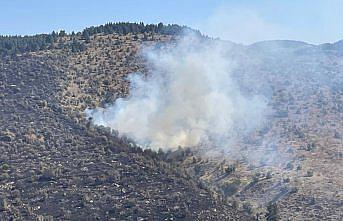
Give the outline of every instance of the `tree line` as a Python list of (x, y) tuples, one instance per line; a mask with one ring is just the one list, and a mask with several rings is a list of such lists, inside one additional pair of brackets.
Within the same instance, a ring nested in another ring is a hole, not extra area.
[[(150, 33), (148, 32), (171, 35), (175, 35), (179, 34), (185, 30), (193, 30), (185, 26), (180, 26), (175, 24), (171, 24), (165, 25), (163, 23), (155, 24), (134, 23), (126, 22), (118, 22), (116, 23), (108, 23), (104, 25), (96, 26), (89, 27), (80, 32), (68, 34), (63, 30), (56, 32), (54, 31), (50, 34), (40, 34), (29, 36), (0, 36), (0, 56), (12, 55), (20, 53), (31, 52), (42, 50), (55, 48), (57, 41), (59, 37), (63, 37), (69, 35), (73, 37), (80, 37), (84, 40), (89, 40), (89, 37), (98, 33), (111, 34), (116, 33), (121, 35), (125, 35), (129, 33), (137, 34), (142, 33)], [(69, 48), (72, 52), (81, 51), (85, 48), (83, 42), (73, 40), (70, 44), (63, 46)]]
[(116, 33), (125, 35), (129, 33), (133, 33), (134, 34), (151, 32), (156, 33), (162, 34), (173, 35), (179, 34), (184, 30), (186, 29), (191, 30), (191, 29), (185, 26), (180, 26), (175, 24), (171, 24), (165, 25), (163, 23), (155, 24), (149, 24), (145, 25), (144, 23), (135, 23), (123, 22), (119, 22), (117, 23), (107, 23), (107, 24), (94, 27), (94, 26), (87, 28), (82, 31), (82, 35), (83, 37), (87, 37), (98, 33), (102, 33), (109, 34)]

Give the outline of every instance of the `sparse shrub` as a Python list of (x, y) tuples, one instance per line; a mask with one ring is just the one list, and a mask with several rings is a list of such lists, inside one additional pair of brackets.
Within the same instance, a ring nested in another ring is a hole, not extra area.
[(311, 205), (315, 205), (316, 203), (316, 201), (314, 197), (312, 196), (309, 203)]
[(236, 180), (231, 183), (227, 183), (222, 186), (222, 188), (224, 196), (231, 196), (235, 194), (239, 189), (239, 187), (240, 183), (241, 183), (239, 179)]
[(192, 159), (192, 163), (195, 164), (197, 163), (197, 160), (194, 156)]
[(286, 169), (289, 170), (293, 170), (294, 166), (290, 161), (288, 164), (287, 162)]
[(253, 208), (251, 204), (249, 203), (244, 203), (243, 206), (244, 213), (245, 212), (248, 214), (252, 214), (253, 210)]
[(235, 209), (237, 209), (239, 205), (237, 201), (238, 200), (232, 200), (230, 203), (231, 207)]
[(261, 174), (258, 172), (257, 173), (253, 175), (252, 180), (252, 182), (253, 184), (258, 182), (260, 178), (259, 178)]
[(229, 165), (225, 170), (226, 174), (229, 175), (235, 172), (236, 168), (236, 166), (234, 165)]
[(2, 165), (2, 170), (9, 170), (9, 165), (5, 163), (5, 164)]
[(313, 171), (308, 170), (306, 174), (306, 177), (312, 177), (313, 175)]
[(56, 168), (56, 169), (49, 167), (47, 167), (43, 165), (42, 164), (40, 170), (41, 174), (41, 177), (40, 175), (39, 180), (44, 181), (49, 181), (53, 180), (58, 176), (59, 176), (61, 171), (59, 170), (61, 169)]
[(340, 133), (336, 131), (335, 130), (334, 137), (336, 139), (341, 139), (342, 137)]
[(42, 175), (41, 179), (48, 180), (52, 180), (54, 178), (54, 174), (52, 170), (50, 169), (45, 169), (42, 171)]
[(280, 219), (278, 214), (278, 210), (277, 205), (278, 204), (270, 202), (267, 207), (266, 220), (269, 221), (276, 221)]
[(0, 211), (5, 211), (6, 210), (8, 206), (7, 199), (2, 197), (0, 197)]
[(297, 193), (298, 192), (298, 188), (297, 187), (293, 187), (291, 188), (290, 189), (290, 194)]
[(285, 178), (282, 180), (286, 183), (289, 183), (290, 182), (290, 178), (288, 177), (286, 178)]
[(307, 144), (306, 150), (309, 151), (311, 151), (315, 149), (315, 144), (313, 143), (309, 144)]
[(194, 168), (194, 172), (196, 176), (197, 176), (201, 175), (202, 171), (201, 166), (199, 165), (195, 165)]

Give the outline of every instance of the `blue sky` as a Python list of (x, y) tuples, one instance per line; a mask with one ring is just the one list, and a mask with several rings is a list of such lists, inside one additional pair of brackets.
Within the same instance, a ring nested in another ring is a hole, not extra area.
[(50, 1), (36, 0), (0, 0), (1, 9), (0, 18), (0, 34), (22, 34), (47, 33), (53, 30), (79, 31), (88, 26), (103, 24), (107, 22), (124, 21), (155, 23), (161, 22), (168, 23), (176, 23), (190, 26), (198, 29), (208, 35), (247, 44), (258, 41), (276, 39), (289, 39), (306, 41), (312, 43), (332, 42), (343, 39), (343, 1), (339, 0), (232, 0), (223, 1), (219, 0), (178, 0), (168, 1), (146, 0), (125, 0), (121, 1), (99, 0), (95, 1), (67, 0)]

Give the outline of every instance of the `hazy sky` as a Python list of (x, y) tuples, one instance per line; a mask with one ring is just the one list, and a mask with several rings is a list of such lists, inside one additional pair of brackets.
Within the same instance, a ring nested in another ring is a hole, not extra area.
[(63, 29), (69, 32), (73, 30), (78, 31), (88, 26), (103, 24), (107, 22), (124, 21), (154, 23), (158, 22), (184, 24), (198, 29), (208, 35), (247, 44), (257, 41), (275, 39), (289, 39), (306, 41), (312, 43), (332, 42), (343, 39), (343, 0), (337, 0), (229, 0), (225, 1), (217, 0), (173, 0), (169, 1), (145, 0), (96, 0), (90, 1), (82, 0), (60, 0), (56, 1), (38, 0), (0, 0), (0, 34), (23, 34), (46, 33), (55, 30)]

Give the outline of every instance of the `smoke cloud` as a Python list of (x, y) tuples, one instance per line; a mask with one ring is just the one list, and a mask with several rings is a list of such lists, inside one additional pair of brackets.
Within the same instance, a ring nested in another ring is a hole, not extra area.
[(232, 73), (236, 67), (236, 62), (229, 58), (233, 47), (229, 44), (221, 41), (211, 40), (192, 34), (186, 34), (180, 39), (172, 43), (166, 43), (161, 47), (147, 47), (142, 49), (142, 53), (148, 62), (150, 73), (146, 76), (140, 73), (133, 73), (128, 76), (131, 87), (129, 96), (125, 98), (118, 98), (115, 103), (103, 108), (99, 108), (91, 110), (86, 110), (87, 115), (93, 118), (95, 124), (105, 126), (118, 131), (120, 135), (124, 135), (133, 139), (140, 145), (153, 149), (174, 149), (180, 147), (192, 147), (210, 143), (214, 146), (226, 148), (238, 137), (250, 132), (260, 125), (263, 120), (263, 115), (266, 105), (264, 97), (256, 95), (252, 96), (244, 95), (235, 81), (232, 77)]
[(206, 22), (202, 21), (194, 27), (199, 27), (199, 29), (213, 36), (232, 41), (236, 43), (249, 44), (261, 41), (267, 40), (282, 39), (286, 36), (290, 36), (293, 31), (288, 28), (284, 27), (280, 25), (269, 21), (261, 15), (258, 11), (251, 9), (243, 7), (221, 7), (205, 21)]

